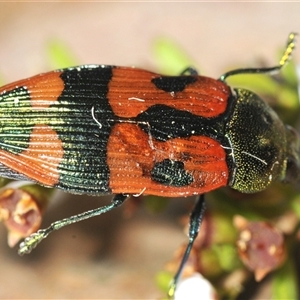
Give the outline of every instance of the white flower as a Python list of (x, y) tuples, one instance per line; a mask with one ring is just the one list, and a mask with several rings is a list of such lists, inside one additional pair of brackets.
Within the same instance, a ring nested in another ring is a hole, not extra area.
[(206, 279), (199, 273), (195, 273), (190, 276), (190, 277), (180, 280), (176, 288), (174, 300), (188, 300), (186, 299), (192, 300), (197, 299), (206, 300), (217, 299), (217, 295), (213, 287), (210, 282)]

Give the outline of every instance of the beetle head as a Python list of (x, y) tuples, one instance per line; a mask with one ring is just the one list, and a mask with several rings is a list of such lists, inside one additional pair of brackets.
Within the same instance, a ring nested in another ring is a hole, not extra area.
[(289, 128), (286, 127), (272, 108), (254, 93), (244, 89), (235, 89), (236, 104), (233, 110), (232, 116), (227, 124), (227, 131), (229, 140), (232, 148), (233, 168), (232, 180), (229, 185), (242, 192), (256, 192), (266, 189), (273, 181), (281, 181), (287, 178), (287, 164), (291, 171), (297, 168), (298, 156), (297, 145), (288, 150), (289, 144), (294, 138)]

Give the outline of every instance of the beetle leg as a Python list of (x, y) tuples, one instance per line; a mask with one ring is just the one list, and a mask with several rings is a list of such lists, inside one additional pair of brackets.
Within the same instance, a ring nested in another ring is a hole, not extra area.
[(203, 218), (206, 207), (204, 196), (204, 194), (200, 195), (194, 207), (190, 216), (189, 229), (189, 241), (178, 269), (177, 272), (172, 281), (168, 292), (168, 297), (173, 298), (175, 293), (176, 287), (184, 266), (188, 259), (193, 245), (196, 238), (199, 232), (201, 223), (202, 223)]
[(21, 255), (30, 253), (35, 247), (53, 231), (74, 223), (96, 216), (100, 215), (109, 211), (121, 205), (127, 199), (129, 195), (120, 194), (116, 194), (113, 198), (111, 204), (98, 208), (91, 210), (57, 221), (53, 223), (47, 228), (39, 230), (35, 233), (31, 234), (31, 235), (24, 239), (24, 241), (20, 244), (18, 253)]
[(194, 68), (192, 67), (188, 67), (182, 71), (180, 75), (187, 75), (185, 74), (192, 75), (199, 75), (198, 71)]

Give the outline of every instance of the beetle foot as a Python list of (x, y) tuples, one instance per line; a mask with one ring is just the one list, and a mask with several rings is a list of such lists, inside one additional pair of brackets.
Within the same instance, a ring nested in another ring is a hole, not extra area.
[(48, 233), (49, 232), (45, 229), (41, 229), (43, 230), (38, 230), (37, 232), (32, 234), (24, 239), (24, 241), (20, 243), (18, 253), (20, 255), (29, 254), (43, 239), (47, 237)]

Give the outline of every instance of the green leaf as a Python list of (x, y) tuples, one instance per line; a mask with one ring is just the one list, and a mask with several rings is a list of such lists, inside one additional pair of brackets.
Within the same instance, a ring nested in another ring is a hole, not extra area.
[(184, 50), (177, 44), (173, 40), (166, 38), (159, 38), (154, 41), (153, 48), (153, 54), (157, 61), (158, 67), (159, 72), (166, 74), (177, 75), (184, 71), (187, 67), (194, 67), (196, 64)]
[(272, 295), (271, 299), (277, 299), (275, 300), (284, 299), (289, 299), (293, 300), (295, 299), (299, 299), (299, 295), (297, 295), (297, 283), (295, 271), (292, 265), (291, 261), (287, 261), (283, 266), (275, 272), (274, 273), (274, 278), (272, 282)]
[(163, 292), (167, 294), (168, 291), (170, 286), (170, 282), (172, 281), (173, 277), (173, 276), (170, 272), (164, 271), (160, 271), (156, 276), (155, 280), (157, 285)]
[(150, 212), (157, 213), (164, 211), (169, 202), (169, 200), (168, 199), (163, 197), (151, 196), (150, 195), (144, 198), (144, 202), (145, 206)]
[(47, 55), (48, 55), (51, 68), (64, 68), (77, 65), (78, 61), (75, 57), (75, 56), (69, 47), (63, 42), (59, 40), (55, 39), (56, 40), (50, 40), (47, 46)]
[(11, 179), (7, 179), (7, 178), (0, 177), (0, 188), (4, 187), (5, 186), (12, 181)]
[(217, 245), (213, 246), (213, 249), (218, 255), (219, 262), (222, 269), (228, 272), (232, 271), (236, 269), (241, 266), (241, 263), (239, 259), (237, 259), (236, 247), (232, 244), (224, 244), (220, 245)]
[(296, 214), (300, 221), (300, 196), (296, 196), (291, 203), (291, 207)]
[(4, 76), (3, 78), (0, 74), (0, 86), (3, 86), (5, 83)]
[(243, 87), (248, 89), (257, 93), (262, 93), (270, 95), (275, 96), (277, 92), (279, 87), (278, 83), (273, 80), (268, 74), (240, 74), (235, 76), (229, 77), (225, 80), (232, 86), (239, 87)]

